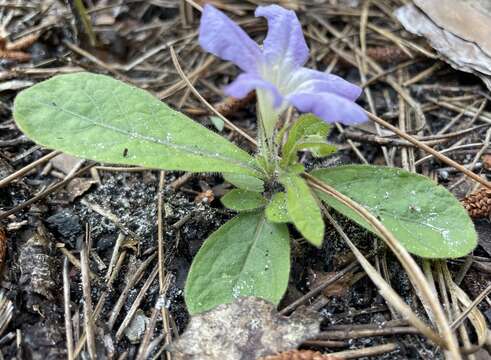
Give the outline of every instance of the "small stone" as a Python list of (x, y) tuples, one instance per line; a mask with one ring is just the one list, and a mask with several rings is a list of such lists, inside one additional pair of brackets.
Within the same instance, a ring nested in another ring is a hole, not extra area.
[(133, 344), (137, 344), (140, 342), (149, 321), (149, 319), (140, 308), (139, 310), (138, 308), (133, 319), (125, 330), (125, 335), (129, 341)]
[(80, 218), (75, 214), (69, 210), (63, 210), (46, 219), (47, 224), (49, 229), (56, 232), (63, 237), (61, 241), (68, 244), (73, 247), (75, 246), (75, 242), (77, 238), (82, 232), (82, 227), (80, 222)]
[(110, 234), (112, 235), (102, 236), (97, 242), (97, 249), (103, 251), (107, 250), (113, 247), (116, 239), (114, 235)]
[(449, 177), (449, 175), (448, 171), (444, 170), (440, 170), (439, 172), (438, 170), (438, 176), (441, 181), (447, 181)]

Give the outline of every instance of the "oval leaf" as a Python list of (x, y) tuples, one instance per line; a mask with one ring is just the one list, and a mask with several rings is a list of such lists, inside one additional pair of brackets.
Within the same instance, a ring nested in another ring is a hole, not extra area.
[(337, 147), (332, 144), (329, 144), (325, 139), (320, 136), (316, 135), (312, 135), (304, 138), (298, 142), (297, 142), (294, 149), (298, 151), (303, 150), (307, 150), (311, 151), (313, 156), (318, 157), (325, 157), (337, 151)]
[(222, 204), (226, 207), (233, 210), (238, 211), (242, 211), (253, 210), (265, 206), (266, 202), (264, 198), (260, 193), (239, 189), (233, 189), (225, 194), (221, 199)]
[(318, 117), (313, 114), (309, 113), (300, 116), (295, 122), (291, 128), (289, 132), (287, 140), (283, 148), (284, 155), (287, 154), (293, 150), (296, 143), (306, 136), (316, 135), (325, 138), (329, 131), (330, 125), (325, 122)]
[[(300, 145), (298, 144), (310, 136), (317, 136), (325, 140), (330, 129), (330, 125), (325, 122), (313, 114), (302, 114), (292, 126), (288, 134), (287, 140), (282, 149), (282, 164), (286, 165), (292, 161), (297, 151), (298, 151), (307, 147)], [(333, 145), (330, 149), (334, 149), (332, 152), (336, 151)]]
[(69, 154), (102, 162), (134, 165), (171, 170), (181, 170), (199, 172), (213, 171), (257, 175), (253, 159), (249, 154), (218, 135), (180, 113), (175, 111), (147, 92), (119, 81), (107, 76), (88, 73), (77, 73), (56, 76), (21, 92), (15, 99), (14, 110), (14, 117), (19, 127), (25, 134), (36, 142), (46, 147), (61, 150)]
[(239, 297), (254, 296), (268, 300), (276, 304), (280, 301), (288, 285), (290, 262), (290, 248), (288, 231), (286, 225), (269, 223), (265, 218), (264, 212), (255, 212), (243, 213), (226, 223), (211, 235), (205, 242), (194, 259), (187, 280), (185, 288), (185, 298), (188, 310), (192, 314), (198, 313), (211, 309), (219, 304), (228, 303)]
[(256, 177), (241, 174), (225, 173), (224, 172), (223, 176), (225, 180), (239, 188), (250, 191), (259, 192), (264, 192), (264, 181)]
[[(311, 174), (318, 179), (332, 186), (337, 190), (362, 205), (378, 218), (411, 253), (426, 258), (453, 258), (463, 256), (472, 251), (477, 244), (477, 236), (473, 224), (466, 211), (452, 194), (443, 187), (436, 184), (426, 177), (395, 168), (363, 165), (349, 165), (333, 168), (317, 170)], [(367, 229), (373, 231), (370, 225), (353, 211), (326, 194), (319, 192), (319, 196), (329, 205)]]
[(320, 247), (324, 236), (325, 227), (319, 206), (316, 200), (313, 196), (309, 187), (306, 183), (304, 179), (296, 175), (285, 175), (280, 178), (281, 183), (285, 186), (287, 195), (287, 204), (288, 214), (295, 226), (304, 237), (313, 245)]

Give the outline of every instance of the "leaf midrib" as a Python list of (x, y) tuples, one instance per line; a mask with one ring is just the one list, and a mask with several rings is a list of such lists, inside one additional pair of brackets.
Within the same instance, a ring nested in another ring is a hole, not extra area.
[[(382, 208), (378, 209), (374, 209), (370, 206), (366, 204), (366, 202), (356, 196), (357, 195), (350, 194), (349, 197), (366, 208), (372, 212), (376, 214), (383, 215), (406, 222), (415, 224), (432, 229), (438, 231), (437, 226), (425, 224), (424, 222), (416, 220), (387, 209)], [(346, 184), (350, 184), (359, 181), (355, 180), (350, 182), (338, 183), (342, 185)], [(443, 211), (446, 212), (451, 208), (444, 208)], [(439, 218), (441, 215), (439, 212)], [(342, 190), (340, 192), (344, 193)]]
[[(349, 196), (355, 201), (362, 205), (371, 211), (375, 212), (379, 214), (384, 214), (387, 216), (407, 222), (420, 225), (425, 227), (432, 228), (436, 228), (436, 226), (430, 226), (421, 222), (407, 217), (402, 215), (396, 214), (386, 209), (374, 209), (367, 205), (366, 202), (359, 198), (355, 195), (351, 194)], [(345, 187), (349, 186), (356, 183), (362, 183), (370, 180), (370, 176), (361, 176), (358, 178), (347, 181), (343, 181), (335, 182), (337, 186), (338, 185)], [(444, 211), (448, 211), (450, 209), (445, 207)], [(419, 176), (417, 173), (413, 175)], [(389, 179), (386, 176), (385, 179)]]
[(108, 124), (102, 123), (72, 111), (60, 106), (53, 106), (35, 97), (31, 99), (39, 104), (39, 105), (59, 110), (77, 118), (83, 122), (84, 121), (99, 127), (122, 134), (131, 138), (150, 142), (170, 148), (175, 150), (189, 153), (198, 156), (206, 156), (213, 159), (218, 159), (231, 162), (237, 165), (253, 172), (257, 174), (257, 170), (247, 164), (232, 158), (216, 153), (212, 153), (202, 150), (198, 151), (194, 149), (184, 145), (173, 143), (157, 138), (141, 134), (136, 132), (132, 132), (121, 129)]
[(258, 240), (259, 240), (261, 231), (266, 221), (265, 217), (264, 212), (260, 215), (260, 219), (257, 224), (254, 233), (253, 241), (250, 244), (247, 250), (247, 254), (244, 260), (241, 265), (240, 270), (233, 283), (233, 289), (236, 286), (243, 273), (243, 272), (247, 265), (252, 252)]

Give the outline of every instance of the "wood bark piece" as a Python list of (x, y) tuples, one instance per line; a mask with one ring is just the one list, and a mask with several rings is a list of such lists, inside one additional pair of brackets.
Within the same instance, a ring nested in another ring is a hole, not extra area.
[(22, 247), (19, 259), (19, 263), (21, 272), (21, 276), (19, 282), (35, 303), (37, 300), (32, 294), (40, 295), (49, 300), (54, 300), (56, 288), (55, 277), (55, 266), (52, 254), (51, 243), (49, 236), (44, 226), (39, 225), (34, 233)]
[[(432, 21), (431, 17), (412, 4), (400, 7), (394, 13), (406, 30), (414, 34), (425, 37), (434, 49), (437, 50), (444, 60), (457, 70), (472, 73), (481, 78), (488, 88), (491, 90), (491, 56), (480, 47), (483, 46), (472, 41), (468, 41)], [(432, 7), (439, 7), (434, 1), (427, 1), (430, 3), (435, 3)], [(473, 24), (474, 28), (474, 22), (469, 19), (467, 24)], [(491, 16), (488, 21), (491, 21)]]
[(467, 41), (472, 42), (479, 46), (487, 55), (491, 57), (491, 2), (487, 0), (414, 0), (415, 4), (436, 24), (440, 27)]

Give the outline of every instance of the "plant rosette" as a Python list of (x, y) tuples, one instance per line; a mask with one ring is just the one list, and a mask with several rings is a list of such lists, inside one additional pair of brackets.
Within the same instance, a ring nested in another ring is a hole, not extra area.
[[(218, 172), (235, 187), (221, 199), (224, 206), (237, 212), (236, 216), (209, 236), (193, 261), (185, 287), (185, 299), (190, 313), (196, 314), (245, 296), (257, 296), (278, 305), (287, 288), (290, 269), (290, 230), (293, 226), (313, 246), (320, 247), (325, 240), (325, 225), (319, 204), (323, 202), (370, 231), (377, 233), (361, 216), (328, 194), (310, 186), (298, 157), (299, 151), (308, 151), (318, 158), (335, 153), (336, 147), (327, 141), (331, 123), (357, 124), (368, 120), (365, 111), (354, 102), (362, 92), (360, 88), (335, 75), (306, 68), (309, 52), (296, 14), (277, 5), (259, 6), (255, 15), (266, 18), (269, 30), (261, 47), (236, 24), (212, 5), (205, 5), (199, 31), (199, 41), (203, 49), (237, 65), (244, 72), (224, 90), (227, 94), (241, 99), (254, 89), (257, 93), (258, 145), (256, 154), (251, 155), (224, 138), (169, 107), (147, 92), (104, 75), (81, 73), (56, 76), (21, 92), (14, 102), (14, 118), (19, 128), (38, 144), (76, 156), (107, 163), (138, 165), (150, 168), (196, 172)], [(377, 217), (410, 253), (425, 258), (453, 258), (466, 255), (476, 246), (477, 238), (473, 224), (465, 210), (449, 191), (423, 176), (394, 168), (364, 165), (349, 165), (325, 169), (316, 169), (310, 173), (316, 180), (328, 185), (360, 204)], [(303, 114), (292, 123), (282, 123), (281, 116), (290, 105)]]

